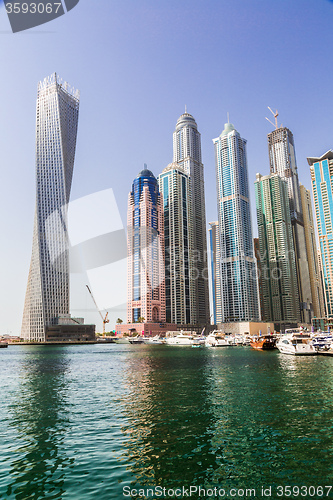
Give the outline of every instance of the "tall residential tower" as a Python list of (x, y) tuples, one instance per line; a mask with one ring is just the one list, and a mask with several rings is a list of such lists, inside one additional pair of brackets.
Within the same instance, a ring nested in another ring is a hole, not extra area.
[(75, 155), (79, 108), (79, 91), (71, 88), (67, 83), (63, 83), (56, 73), (38, 84), (36, 123), (36, 206), (34, 223), (32, 255), (25, 301), (22, 328), (22, 335), (26, 340), (45, 341), (47, 329), (58, 324), (60, 316), (69, 318), (69, 249), (67, 219), (67, 207), (70, 195)]
[(315, 231), (311, 198), (310, 190), (307, 189), (300, 183), (300, 190), (303, 214), (306, 245), (310, 279), (310, 283), (313, 302), (313, 313), (315, 318), (323, 318), (325, 314), (322, 281), (318, 258), (318, 254)]
[(295, 256), (293, 245), (292, 229), (289, 205), (287, 182), (275, 173), (264, 177), (258, 174), (255, 185), (260, 257), (260, 264), (262, 291), (262, 316), (265, 320), (284, 325), (291, 323), (298, 323), (300, 319), (299, 299), (298, 292)]
[(209, 233), (210, 255), (211, 269), (211, 290), (212, 304), (213, 320), (213, 324), (218, 325), (216, 324), (222, 323), (222, 301), (221, 290), (220, 267), (220, 240), (219, 225), (218, 221), (208, 223), (210, 224)]
[(308, 158), (312, 181), (312, 188), (313, 192), (318, 233), (319, 238), (320, 258), (322, 268), (324, 296), (326, 314), (329, 318), (333, 318), (333, 151), (331, 150), (320, 157), (312, 157)]
[(313, 314), (312, 296), (310, 284), (309, 269), (306, 251), (306, 245), (302, 207), (297, 167), (293, 134), (287, 127), (280, 127), (268, 134), (268, 143), (270, 167), (271, 174), (277, 174), (287, 181), (290, 211), (293, 236), (293, 242), (296, 259), (297, 278), (300, 304), (301, 321), (310, 325)]
[(159, 189), (163, 198), (165, 249), (165, 285), (166, 307), (166, 319), (167, 323), (184, 324), (197, 324), (197, 309), (195, 301), (196, 295), (195, 270), (193, 261), (190, 257), (193, 253), (193, 225), (190, 178), (181, 166), (175, 163), (168, 165), (158, 177)]
[(246, 150), (246, 140), (242, 138), (231, 123), (226, 123), (223, 131), (219, 137), (213, 140), (215, 148), (218, 212), (220, 239), (221, 243), (220, 248), (221, 291), (222, 297), (222, 316), (223, 322), (240, 322), (249, 321), (256, 322), (260, 320), (256, 264), (254, 255), (250, 206)]
[(164, 225), (162, 199), (155, 176), (145, 167), (134, 180), (129, 194), (127, 219), (128, 231), (128, 274), (127, 324), (140, 321), (164, 323), (166, 321), (165, 302), (164, 257)]
[(193, 222), (193, 253), (190, 257), (194, 265), (196, 277), (195, 282), (195, 301), (197, 312), (197, 322), (200, 324), (205, 324), (209, 322), (209, 298), (207, 252), (206, 225), (204, 183), (204, 170), (201, 155), (201, 137), (195, 119), (185, 109), (185, 113), (178, 119), (173, 136), (173, 162), (178, 164), (190, 176), (192, 210)]

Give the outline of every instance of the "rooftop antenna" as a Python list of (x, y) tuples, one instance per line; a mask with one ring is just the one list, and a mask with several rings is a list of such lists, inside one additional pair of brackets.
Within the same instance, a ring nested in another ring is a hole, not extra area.
[(227, 112), (228, 125), (230, 123), (229, 118), (229, 112)]
[(270, 107), (268, 105), (268, 108), (274, 117), (275, 119), (275, 124), (269, 119), (266, 117), (265, 116), (266, 120), (268, 120), (274, 127), (275, 125), (275, 129), (278, 129), (278, 125), (277, 118), (279, 115), (278, 110), (276, 110), (275, 114)]
[(185, 103), (185, 114), (187, 114), (187, 105)]

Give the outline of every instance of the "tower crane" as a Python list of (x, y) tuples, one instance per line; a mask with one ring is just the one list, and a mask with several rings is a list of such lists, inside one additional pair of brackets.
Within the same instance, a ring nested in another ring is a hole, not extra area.
[(90, 288), (87, 284), (86, 286), (90, 294), (97, 309), (101, 317), (103, 324), (103, 338), (105, 335), (105, 324), (110, 322), (110, 320), (108, 318), (108, 313), (107, 311), (105, 316), (104, 318), (97, 304)]
[(275, 124), (269, 119), (266, 117), (265, 117), (267, 121), (268, 121), (274, 126), (275, 126), (276, 129), (278, 129), (278, 125), (277, 118), (279, 115), (278, 110), (275, 111), (275, 114), (272, 109), (268, 106), (268, 108), (274, 117), (275, 121)]

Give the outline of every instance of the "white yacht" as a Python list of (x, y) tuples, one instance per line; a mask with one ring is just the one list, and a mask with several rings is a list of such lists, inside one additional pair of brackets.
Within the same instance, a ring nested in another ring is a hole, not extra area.
[(144, 340), (142, 336), (138, 335), (134, 337), (129, 337), (128, 340), (130, 344), (135, 345), (143, 344), (144, 342)]
[(198, 342), (198, 340), (195, 335), (190, 332), (174, 332), (172, 333), (179, 333), (178, 334), (174, 336), (168, 336), (165, 341), (167, 345), (193, 345), (193, 344)]
[(216, 331), (214, 331), (208, 335), (205, 340), (205, 346), (210, 347), (227, 347), (232, 345), (229, 340), (225, 335), (224, 333)]
[(156, 345), (160, 345), (166, 342), (164, 341), (166, 340), (162, 339), (159, 335), (157, 335), (153, 337), (145, 337), (144, 339), (144, 343), (147, 344), (152, 345), (150, 344)]
[(291, 333), (286, 333), (281, 335), (276, 345), (280, 352), (284, 354), (297, 355), (316, 355), (317, 351), (311, 342), (311, 337), (308, 333), (295, 332)]
[(333, 338), (330, 332), (319, 332), (311, 334), (312, 340), (311, 342), (317, 351), (329, 350), (333, 342)]

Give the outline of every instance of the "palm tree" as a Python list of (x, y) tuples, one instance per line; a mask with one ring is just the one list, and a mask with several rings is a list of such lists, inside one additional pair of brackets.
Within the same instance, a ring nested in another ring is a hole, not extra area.
[(119, 317), (116, 321), (117, 324), (122, 324), (123, 322), (124, 321), (120, 318)]
[(141, 317), (139, 317), (137, 322), (139, 323), (143, 323), (145, 320), (145, 318), (140, 316)]

